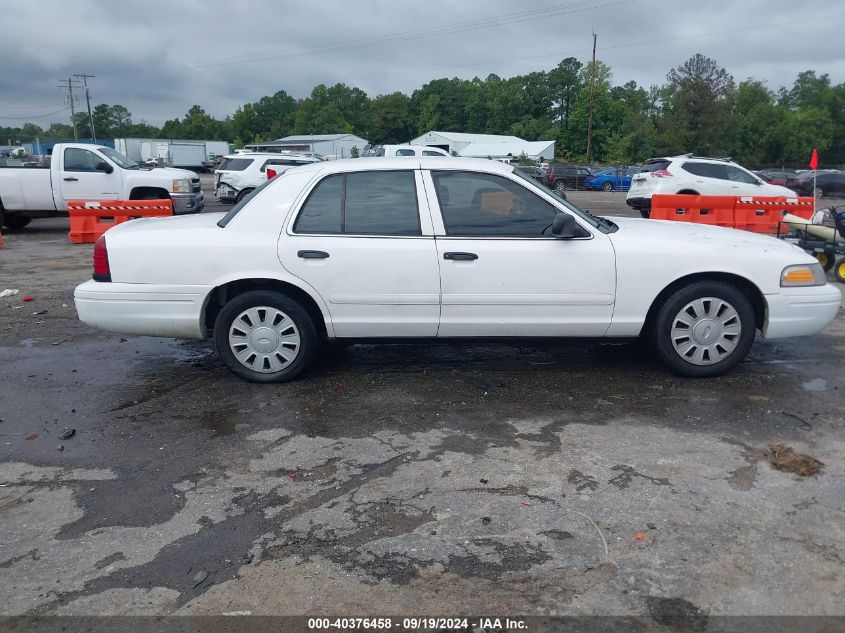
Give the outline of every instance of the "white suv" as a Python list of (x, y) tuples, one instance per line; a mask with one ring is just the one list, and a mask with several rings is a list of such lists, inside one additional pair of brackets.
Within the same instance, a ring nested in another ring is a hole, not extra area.
[(700, 157), (687, 154), (673, 157), (655, 158), (647, 160), (633, 177), (626, 201), (629, 206), (640, 211), (643, 217), (649, 218), (652, 194), (661, 194), (772, 196), (795, 197), (796, 193), (784, 187), (769, 184), (729, 159), (720, 159)]
[(220, 166), (215, 171), (215, 196), (223, 202), (239, 202), (255, 189), (268, 180), (267, 175), (268, 165), (277, 175), (292, 167), (313, 163), (321, 161), (317, 157), (305, 154), (291, 153), (271, 153), (246, 152), (225, 156)]

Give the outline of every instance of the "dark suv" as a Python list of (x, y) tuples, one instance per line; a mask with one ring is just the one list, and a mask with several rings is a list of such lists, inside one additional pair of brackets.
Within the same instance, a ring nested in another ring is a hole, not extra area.
[(580, 190), (585, 189), (585, 182), (592, 174), (590, 169), (586, 167), (571, 165), (550, 165), (545, 175), (545, 183), (549, 188), (561, 190)]

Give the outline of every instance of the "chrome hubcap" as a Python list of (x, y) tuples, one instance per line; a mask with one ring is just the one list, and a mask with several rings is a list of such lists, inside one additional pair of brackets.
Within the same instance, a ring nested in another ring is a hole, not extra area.
[(237, 360), (247, 368), (263, 373), (271, 373), (279, 371), (288, 366), (298, 355), (301, 342), (298, 330), (289, 316), (277, 308), (262, 306), (256, 306), (245, 310), (235, 318), (230, 328), (228, 337), (230, 348)]
[(731, 304), (721, 298), (705, 297), (690, 302), (680, 310), (673, 320), (670, 334), (673, 347), (680, 357), (694, 365), (707, 365), (714, 364), (728, 357), (735, 349), (739, 341), (741, 333), (741, 322), (738, 314)]

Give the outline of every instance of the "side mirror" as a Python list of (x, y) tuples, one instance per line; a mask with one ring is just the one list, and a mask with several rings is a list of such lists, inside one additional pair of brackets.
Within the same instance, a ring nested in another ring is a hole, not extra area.
[(552, 226), (552, 233), (556, 238), (563, 239), (571, 239), (580, 236), (580, 228), (573, 216), (567, 213), (559, 213), (554, 218)]
[(100, 171), (110, 175), (113, 171), (113, 167), (105, 161), (102, 161), (96, 164), (96, 171)]

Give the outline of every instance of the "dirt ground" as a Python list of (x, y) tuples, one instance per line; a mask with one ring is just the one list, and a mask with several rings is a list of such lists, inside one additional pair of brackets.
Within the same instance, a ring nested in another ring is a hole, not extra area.
[[(700, 622), (717, 615), (845, 615), (845, 314), (815, 337), (755, 343), (748, 360), (729, 376), (705, 381), (670, 375), (633, 344), (357, 345), (328, 353), (306, 378), (288, 385), (260, 386), (239, 381), (222, 367), (209, 343), (122, 337), (96, 331), (78, 322), (72, 300), (73, 286), (90, 277), (91, 247), (69, 244), (65, 220), (42, 220), (9, 235), (0, 256), (0, 289), (20, 289), (16, 296), (0, 298), (0, 615), (144, 615), (249, 613), (255, 615), (385, 614), (640, 615), (658, 622)], [(623, 194), (573, 193), (570, 199), (598, 213), (627, 214)], [(799, 468), (780, 468), (784, 461), (799, 459)]]

